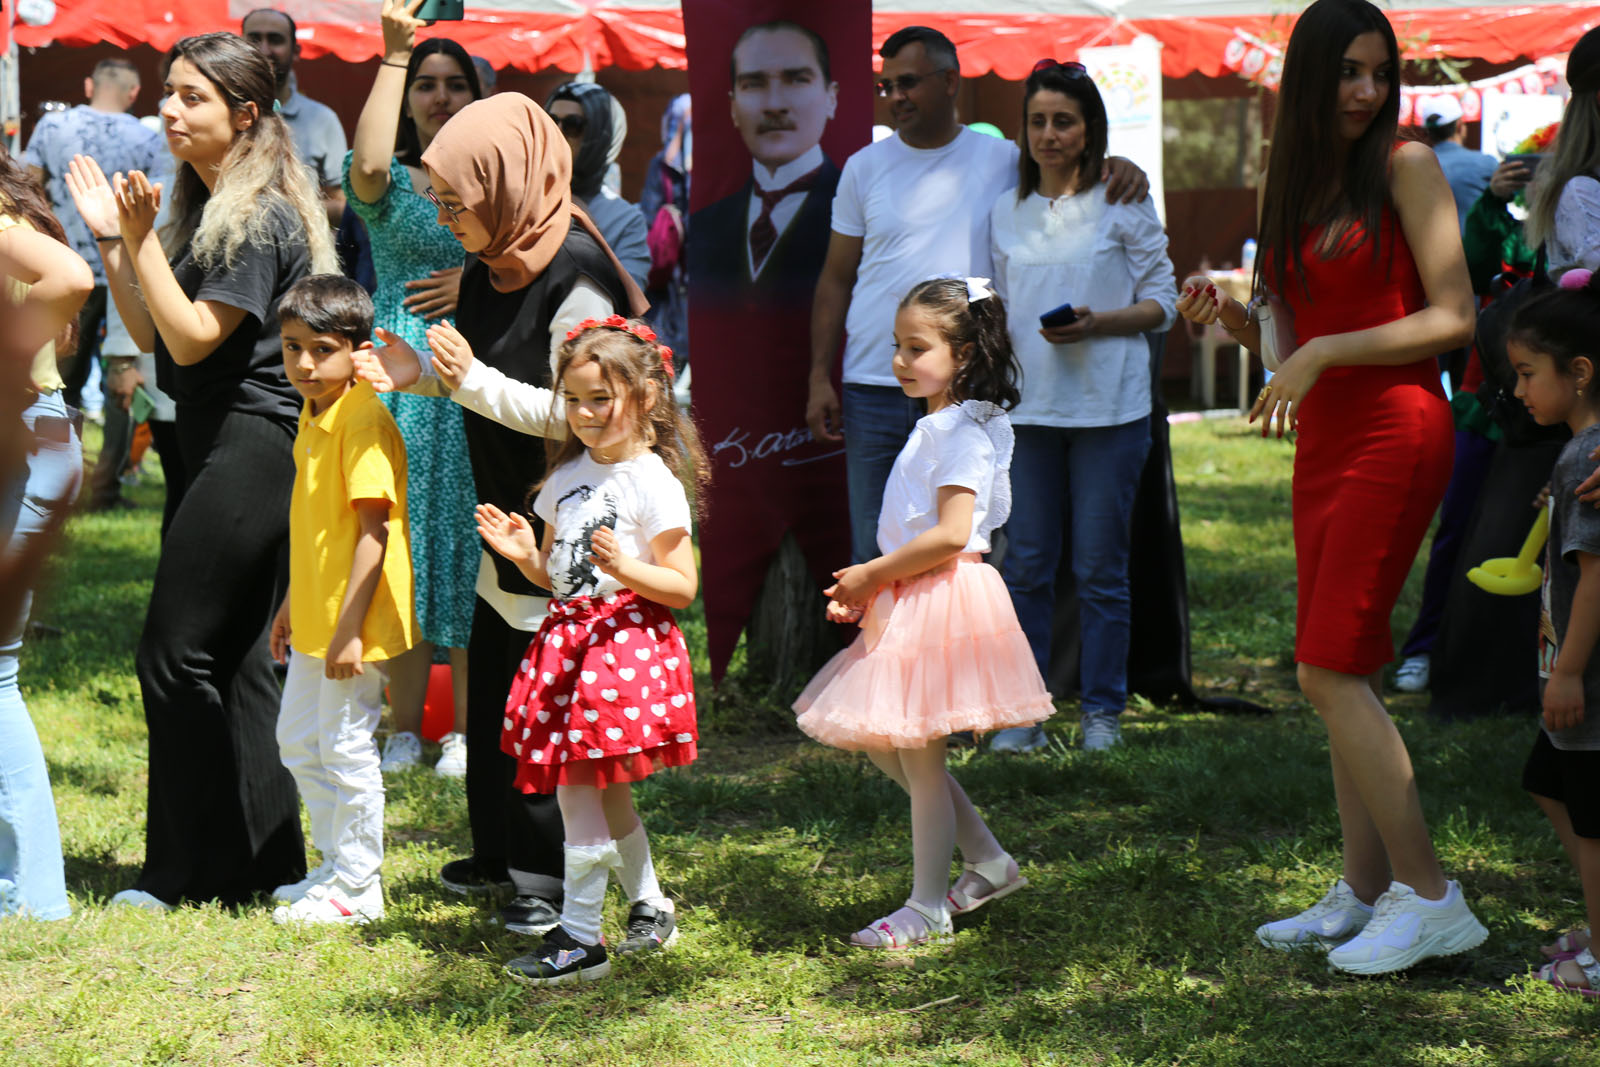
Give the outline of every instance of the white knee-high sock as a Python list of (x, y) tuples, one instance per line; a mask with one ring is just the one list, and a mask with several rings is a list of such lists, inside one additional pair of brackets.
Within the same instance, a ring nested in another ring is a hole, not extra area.
[(561, 915), (561, 924), (572, 937), (581, 943), (593, 945), (600, 943), (601, 918), (605, 891), (610, 870), (621, 862), (615, 841), (599, 845), (565, 846), (564, 900)]
[(641, 822), (627, 835), (614, 841), (620, 858), (620, 865), (617, 870), (618, 879), (630, 903), (646, 903), (662, 911), (671, 912), (675, 910), (672, 902), (662, 894), (654, 868), (646, 832)]

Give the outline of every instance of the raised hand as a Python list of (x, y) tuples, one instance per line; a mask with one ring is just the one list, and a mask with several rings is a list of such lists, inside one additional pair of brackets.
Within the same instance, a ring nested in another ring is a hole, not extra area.
[(384, 344), (371, 349), (358, 349), (351, 354), (357, 376), (372, 385), (375, 391), (382, 392), (406, 389), (421, 377), (421, 360), (417, 352), (406, 342), (386, 329), (374, 328), (374, 334)]
[(383, 0), (380, 17), (385, 57), (408, 56), (414, 49), (417, 30), (427, 25), (415, 16), (425, 0)]
[(133, 171), (125, 177), (119, 173), (114, 180), (119, 218), (120, 232), (126, 244), (131, 247), (141, 242), (149, 235), (159, 211), (161, 200), (161, 185), (151, 183), (143, 172)]
[(69, 165), (65, 183), (82, 218), (93, 235), (97, 237), (112, 237), (120, 235), (120, 219), (116, 195), (96, 161), (85, 155), (74, 155)]
[(508, 515), (492, 504), (484, 503), (476, 507), (474, 514), (479, 535), (497, 554), (518, 565), (534, 562), (538, 556), (537, 540), (530, 524), (522, 515), (514, 513)]
[(428, 328), (427, 337), (433, 357), (431, 363), (438, 376), (452, 391), (460, 387), (475, 359), (469, 344), (452, 323), (447, 321)]

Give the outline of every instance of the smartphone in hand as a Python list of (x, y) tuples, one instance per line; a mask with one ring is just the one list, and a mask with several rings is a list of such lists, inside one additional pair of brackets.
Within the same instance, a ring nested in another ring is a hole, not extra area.
[(464, 6), (465, 0), (425, 0), (415, 16), (419, 19), (429, 22), (438, 21), (460, 21), (464, 19)]
[(1040, 320), (1041, 326), (1045, 328), (1053, 328), (1071, 325), (1077, 321), (1078, 316), (1070, 303), (1065, 303), (1041, 315)]

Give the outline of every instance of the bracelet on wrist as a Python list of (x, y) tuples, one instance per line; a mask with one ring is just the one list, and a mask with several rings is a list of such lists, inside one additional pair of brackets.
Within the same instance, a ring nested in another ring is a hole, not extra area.
[(118, 235), (98, 236), (94, 237), (97, 243), (106, 243), (119, 242), (123, 240), (122, 236), (119, 233)]
[(396, 67), (402, 69), (408, 69), (409, 65), (408, 63), (403, 63), (395, 62), (385, 59), (380, 61), (380, 66)]

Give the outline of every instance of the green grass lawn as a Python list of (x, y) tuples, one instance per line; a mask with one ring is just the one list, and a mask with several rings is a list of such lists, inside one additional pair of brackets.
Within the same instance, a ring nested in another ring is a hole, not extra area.
[[(1502, 719), (1446, 728), (1424, 721), (1419, 698), (1394, 701), (1446, 871), (1461, 878), (1491, 937), (1478, 952), (1379, 980), (1332, 975), (1318, 956), (1277, 954), (1255, 946), (1252, 927), (1312, 902), (1338, 873), (1338, 834), (1320, 724), (1292, 686), (1293, 558), (1288, 515), (1290, 446), (1253, 438), (1236, 420), (1179, 425), (1173, 439), (1188, 554), (1197, 685), (1273, 705), (1271, 718), (1132, 708), (1122, 749), (1093, 757), (1076, 749), (1075, 708), (1063, 705), (1048, 754), (1014, 760), (960, 752), (953, 768), (1033, 881), (1031, 888), (959, 922), (954, 946), (892, 955), (851, 950), (847, 934), (896, 906), (910, 887), (909, 830), (904, 800), (864, 759), (822, 748), (749, 712), (748, 698), (702, 699), (702, 758), (691, 769), (654, 776), (638, 790), (665, 889), (677, 900), (684, 938), (673, 952), (618, 963), (606, 982), (532, 991), (502, 979), (498, 964), (529, 946), (438, 885), (435, 870), (467, 840), (462, 787), (422, 772), (392, 780), (388, 801), (387, 918), (364, 929), (282, 929), (268, 909), (186, 908), (168, 917), (104, 907), (108, 896), (131, 883), (142, 857), (146, 735), (131, 661), (156, 550), (157, 486), (135, 489), (142, 510), (76, 518), (36, 619), (63, 632), (31, 643), (22, 674), (55, 784), (76, 916), (61, 923), (0, 922), (0, 1048), (7, 1064), (239, 1063), (254, 1064), (1149, 1064), (1528, 1065), (1597, 1063), (1594, 1005), (1530, 981), (1539, 941), (1582, 918), (1579, 890), (1554, 838), (1516, 783), (1535, 724)], [(1402, 631), (1415, 608), (1420, 562), (1395, 618)], [(606, 924), (614, 937), (625, 911), (613, 893)]]

